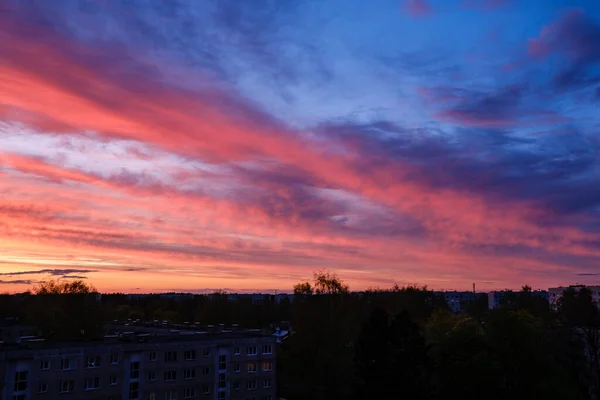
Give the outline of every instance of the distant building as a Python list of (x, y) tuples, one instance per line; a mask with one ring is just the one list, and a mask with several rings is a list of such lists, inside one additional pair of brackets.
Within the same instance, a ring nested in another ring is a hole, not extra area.
[[(488, 307), (490, 310), (498, 307), (502, 304), (510, 303), (512, 301), (516, 301), (521, 292), (517, 292), (508, 290), (502, 291), (493, 291), (488, 293)], [(540, 290), (531, 291), (531, 296), (544, 298), (547, 302), (549, 298), (548, 291)]]
[(439, 296), (443, 296), (449, 308), (453, 312), (460, 312), (465, 304), (476, 301), (480, 294), (478, 293), (468, 291), (464, 292), (450, 291), (445, 291), (443, 292), (435, 292), (435, 294)]
[(46, 399), (96, 399), (109, 400), (132, 399), (149, 400), (212, 399), (216, 400), (241, 399), (274, 400), (276, 392), (275, 363), (276, 343), (278, 338), (255, 331), (224, 331), (219, 333), (191, 335), (167, 334), (155, 334), (128, 332), (118, 336), (107, 337), (104, 342), (61, 344), (52, 344), (37, 340), (0, 344), (0, 398), (13, 400)]
[(592, 295), (592, 300), (600, 307), (600, 286), (571, 285), (567, 287), (557, 287), (548, 289), (549, 295), (549, 302), (552, 309), (557, 310), (559, 301), (562, 298), (564, 291), (568, 289), (572, 289), (578, 292), (581, 288), (585, 287), (591, 291)]
[(275, 295), (275, 302), (278, 304), (286, 300), (292, 303), (294, 296), (293, 294), (281, 293), (280, 293)]

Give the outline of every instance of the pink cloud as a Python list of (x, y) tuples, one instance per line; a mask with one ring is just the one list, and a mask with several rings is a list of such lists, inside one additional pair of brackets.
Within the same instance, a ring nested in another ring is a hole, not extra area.
[(571, 61), (576, 62), (586, 62), (592, 60), (596, 60), (600, 58), (600, 24), (590, 18), (582, 9), (571, 9), (563, 13), (553, 22), (547, 26), (543, 27), (538, 37), (529, 40), (527, 49), (530, 56), (539, 59), (546, 58), (553, 54), (562, 54)]
[[(3, 77), (0, 103), (8, 104), (11, 110), (27, 110), (27, 116), (9, 111), (2, 117), (17, 119), (53, 136), (59, 127), (70, 127), (69, 132), (96, 131), (107, 141), (126, 138), (214, 166), (254, 164), (256, 168), (273, 166), (282, 175), (265, 180), (255, 171), (231, 169), (225, 177), (216, 173), (203, 174), (207, 190), (188, 190), (188, 184), (199, 176), (186, 169), (169, 182), (157, 181), (151, 171), (126, 171), (108, 176), (87, 172), (57, 161), (6, 153), (0, 154), (2, 171), (0, 210), (0, 237), (12, 255), (23, 254), (37, 262), (63, 258), (69, 253), (92, 256), (122, 267), (145, 265), (150, 270), (121, 280), (115, 271), (100, 275), (100, 288), (130, 287), (142, 281), (149, 287), (160, 287), (168, 280), (174, 287), (194, 276), (208, 280), (202, 284), (213, 288), (219, 281), (230, 287), (273, 287), (274, 280), (264, 276), (278, 272), (279, 284), (288, 287), (299, 277), (323, 266), (361, 270), (367, 275), (350, 281), (360, 289), (384, 276), (437, 285), (464, 282), (465, 276), (504, 276), (507, 258), (482, 255), (468, 246), (524, 246), (588, 255), (595, 253), (578, 242), (597, 238), (569, 227), (546, 228), (533, 223), (531, 218), (547, 216), (537, 205), (523, 201), (507, 201), (500, 204), (485, 195), (470, 193), (454, 188), (439, 188), (427, 183), (427, 172), (397, 159), (382, 160), (380, 155), (365, 153), (359, 143), (338, 139), (317, 143), (257, 114), (255, 119), (231, 112), (221, 105), (244, 101), (225, 91), (197, 93), (172, 90), (142, 78), (144, 92), (105, 77), (101, 70), (78, 59), (74, 54), (103, 55), (67, 42), (41, 44), (16, 36), (9, 42), (0, 42), (0, 49), (10, 56), (0, 68)], [(424, 231), (423, 235), (386, 236), (333, 224), (328, 218), (335, 210), (346, 211), (341, 202), (330, 205), (310, 192), (323, 188), (347, 192), (389, 212), (389, 218), (409, 217)], [(216, 195), (207, 189), (219, 183), (229, 195)], [(385, 167), (365, 168), (362, 162), (367, 158)], [(285, 183), (292, 179), (301, 181), (293, 188)], [(456, 94), (448, 92), (444, 101), (453, 101)], [(484, 272), (477, 265), (487, 265)]]

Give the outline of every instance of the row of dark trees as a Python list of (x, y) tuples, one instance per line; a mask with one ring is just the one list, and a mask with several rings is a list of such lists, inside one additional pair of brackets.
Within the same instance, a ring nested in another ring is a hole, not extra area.
[(450, 312), (444, 300), (423, 287), (394, 287), (389, 290), (372, 290), (354, 295), (335, 274), (316, 273), (312, 281), (299, 283), (294, 289), (294, 301), (276, 302), (274, 297), (266, 296), (260, 304), (254, 304), (249, 297), (232, 301), (222, 292), (210, 295), (168, 296), (161, 295), (133, 296), (114, 294), (98, 296), (94, 288), (82, 282), (51, 282), (35, 287), (31, 293), (18, 296), (0, 296), (0, 316), (39, 326), (48, 340), (94, 340), (103, 334), (103, 325), (115, 319), (168, 320), (175, 322), (199, 322), (205, 325), (236, 323), (249, 328), (258, 328), (282, 321), (290, 321), (294, 334), (279, 347), (277, 372), (279, 396), (289, 399), (432, 399), (451, 398), (474, 399), (590, 399), (597, 395), (600, 384), (600, 313), (588, 289), (566, 290), (557, 310), (551, 310), (546, 299), (533, 295), (529, 286), (518, 292), (506, 293), (504, 305), (489, 311), (486, 296), (465, 305), (463, 312), (456, 314)]

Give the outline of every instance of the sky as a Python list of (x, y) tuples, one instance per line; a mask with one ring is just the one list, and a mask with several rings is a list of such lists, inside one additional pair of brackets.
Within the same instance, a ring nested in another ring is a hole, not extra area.
[(60, 1), (0, 0), (0, 292), (18, 292), (46, 279), (85, 279), (103, 292), (228, 291), (290, 291), (294, 284), (323, 269), (336, 273), (355, 290), (411, 284), (446, 290), (519, 288), (526, 283), (536, 288), (600, 281), (600, 2), (555, 0), (256, 0), (243, 2), (232, 0), (66, 0)]

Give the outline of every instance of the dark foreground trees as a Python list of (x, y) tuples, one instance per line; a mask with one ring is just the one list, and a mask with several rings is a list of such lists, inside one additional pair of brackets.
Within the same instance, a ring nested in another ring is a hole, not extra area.
[[(513, 294), (513, 300), (490, 312), (483, 302), (483, 297), (467, 308), (468, 312), (453, 314), (426, 288), (395, 287), (390, 290), (373, 290), (366, 293), (325, 296), (298, 290), (291, 318), (296, 334), (281, 346), (278, 368), (280, 395), (288, 399), (452, 399), (590, 399), (595, 390), (597, 365), (593, 353), (597, 342), (593, 332), (599, 332), (594, 317), (598, 308), (590, 302), (585, 292), (581, 295), (565, 296), (565, 303), (559, 313), (552, 312), (546, 300), (533, 296), (529, 287)], [(354, 355), (349, 357), (350, 348)]]
[(31, 294), (24, 303), (25, 313), (25, 321), (38, 326), (47, 338), (58, 340), (68, 340), (86, 338), (95, 338), (102, 335), (102, 325), (103, 319), (101, 313), (100, 296), (96, 289), (82, 280), (64, 281), (49, 280), (34, 287)]

